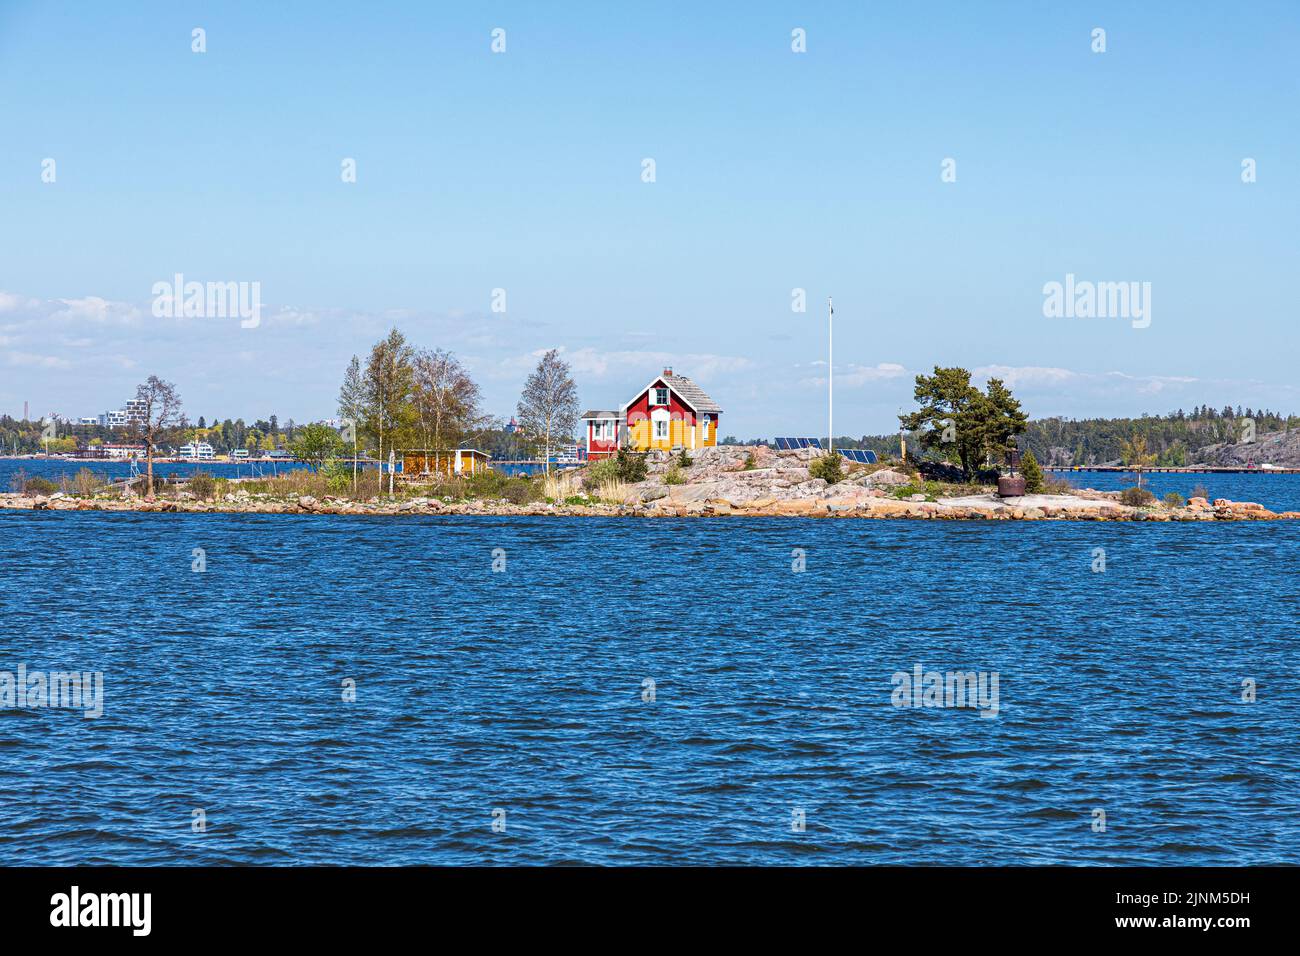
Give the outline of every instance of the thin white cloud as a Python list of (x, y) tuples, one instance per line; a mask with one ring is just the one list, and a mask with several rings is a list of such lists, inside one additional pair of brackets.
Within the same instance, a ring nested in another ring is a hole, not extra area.
[(57, 305), (46, 315), (50, 321), (74, 324), (81, 323), (123, 325), (137, 325), (143, 317), (141, 309), (129, 303), (110, 301), (97, 296), (90, 296), (82, 298), (56, 300)]
[(7, 363), (12, 366), (51, 369), (66, 369), (72, 367), (72, 363), (60, 357), (15, 351), (5, 353)]
[[(575, 375), (599, 379), (617, 376), (621, 379), (630, 378), (637, 381), (658, 374), (663, 368), (670, 367), (680, 374), (702, 382), (718, 376), (749, 371), (755, 367), (755, 363), (747, 358), (706, 353), (676, 353), (664, 351), (622, 350), (609, 351), (586, 347), (571, 351), (564, 346), (555, 346), (570, 365)], [(506, 359), (499, 364), (502, 370), (514, 373), (531, 371), (548, 349), (542, 348)]]
[[(845, 387), (862, 387), (870, 383), (900, 378), (909, 374), (905, 366), (895, 363), (879, 363), (873, 367), (849, 363), (844, 366), (838, 366), (834, 376), (835, 384)], [(801, 380), (801, 384), (810, 387), (814, 386), (823, 388), (827, 386), (827, 377), (823, 375), (819, 377), (808, 377)], [(818, 360), (809, 364), (824, 367), (828, 364), (824, 361)]]

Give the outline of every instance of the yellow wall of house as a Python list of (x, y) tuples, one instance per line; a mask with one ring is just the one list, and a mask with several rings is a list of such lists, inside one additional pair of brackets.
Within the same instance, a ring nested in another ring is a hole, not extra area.
[(628, 432), (630, 446), (637, 451), (645, 451), (653, 449), (670, 450), (674, 447), (683, 447), (688, 449), (692, 447), (691, 432), (695, 433), (694, 447), (716, 446), (717, 438), (716, 422), (710, 426), (689, 425), (679, 419), (669, 421), (669, 437), (665, 439), (653, 439), (653, 423), (649, 420), (643, 420), (630, 426)]

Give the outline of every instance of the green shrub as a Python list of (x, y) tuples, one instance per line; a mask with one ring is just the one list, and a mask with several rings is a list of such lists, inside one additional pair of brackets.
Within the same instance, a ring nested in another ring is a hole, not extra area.
[(831, 453), (814, 459), (810, 463), (809, 468), (810, 478), (822, 478), (829, 484), (834, 484), (846, 478), (842, 468), (842, 457), (837, 453)]
[(521, 478), (510, 479), (503, 491), (502, 496), (512, 504), (521, 505), (540, 500), (542, 496), (542, 490), (540, 483), (534, 482), (528, 478)]
[(756, 470), (757, 464), (753, 452), (749, 451), (746, 456), (743, 468), (742, 470), (747, 471)]
[(54, 493), (57, 489), (56, 485), (51, 481), (43, 477), (36, 476), (27, 479), (22, 490), (27, 494), (32, 495), (49, 495)]
[(594, 490), (606, 482), (619, 480), (621, 476), (618, 461), (614, 458), (605, 458), (594, 461), (587, 466), (583, 479), (583, 486), (589, 490)]
[(210, 499), (214, 494), (216, 487), (216, 480), (212, 474), (202, 471), (196, 471), (190, 478), (188, 482), (188, 490), (197, 497), (203, 499)]
[(1154, 495), (1146, 489), (1137, 487), (1125, 488), (1121, 493), (1120, 500), (1122, 504), (1135, 507), (1142, 507), (1150, 505), (1155, 499)]
[(465, 478), (466, 496), (473, 498), (499, 498), (504, 497), (504, 490), (509, 478), (501, 472), (490, 468), (473, 473)]
[(1020, 465), (1020, 472), (1025, 481), (1025, 487), (1026, 493), (1033, 494), (1042, 492), (1044, 488), (1044, 474), (1032, 451), (1026, 451)]
[(681, 468), (688, 468), (692, 466), (693, 461), (689, 456), (686, 449), (684, 448), (680, 450), (677, 461)]
[(677, 460), (673, 460), (669, 466), (664, 476), (663, 480), (666, 485), (680, 485), (685, 483), (685, 478), (682, 467)]
[(614, 460), (617, 464), (617, 478), (622, 481), (630, 483), (637, 483), (645, 480), (648, 473), (648, 466), (645, 454), (633, 452), (625, 447), (619, 449)]
[(1164, 501), (1165, 505), (1171, 508), (1182, 508), (1186, 503), (1184, 498), (1180, 493), (1174, 492), (1170, 492), (1164, 496)]
[(914, 482), (894, 487), (889, 491), (892, 496), (901, 500), (905, 500), (916, 494), (920, 494), (930, 501), (934, 501), (941, 497), (949, 495), (970, 493), (968, 489), (975, 486), (955, 485), (929, 480)]

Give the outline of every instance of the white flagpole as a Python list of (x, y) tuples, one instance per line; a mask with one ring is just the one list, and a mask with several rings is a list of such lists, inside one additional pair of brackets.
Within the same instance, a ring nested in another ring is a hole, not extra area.
[(833, 453), (833, 303), (832, 298), (828, 296), (828, 454)]

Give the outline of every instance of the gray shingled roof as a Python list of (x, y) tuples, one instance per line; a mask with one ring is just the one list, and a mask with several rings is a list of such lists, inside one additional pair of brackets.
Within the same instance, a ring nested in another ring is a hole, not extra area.
[(581, 416), (582, 419), (604, 418), (617, 418), (619, 413), (615, 411), (597, 410), (587, 410)]
[(721, 413), (722, 409), (692, 380), (684, 376), (674, 374), (659, 376), (669, 385), (689, 404), (698, 412), (707, 413)]

